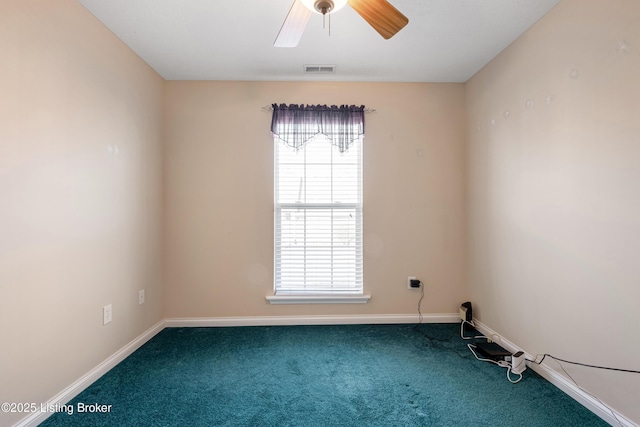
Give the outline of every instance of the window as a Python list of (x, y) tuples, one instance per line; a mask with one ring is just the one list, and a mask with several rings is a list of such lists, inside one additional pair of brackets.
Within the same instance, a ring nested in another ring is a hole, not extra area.
[(361, 159), (362, 143), (360, 139), (353, 142), (348, 150), (343, 153), (324, 136), (319, 135), (297, 150), (275, 140), (275, 294), (308, 293), (318, 294), (329, 293), (362, 294), (362, 283), (362, 218)]
[[(308, 130), (308, 120), (300, 120), (300, 126), (289, 120), (283, 128), (274, 132), (275, 196), (275, 295), (324, 295), (337, 296), (363, 295), (362, 256), (362, 144), (363, 122), (353, 124), (347, 120), (338, 126), (311, 133), (308, 137), (300, 138), (300, 134)], [(298, 139), (297, 145), (287, 142), (287, 136)]]

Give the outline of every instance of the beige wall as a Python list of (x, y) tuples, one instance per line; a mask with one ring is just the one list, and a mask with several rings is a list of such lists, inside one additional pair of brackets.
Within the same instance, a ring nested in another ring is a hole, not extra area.
[[(464, 85), (458, 84), (300, 83), (238, 82), (166, 82), (165, 173), (165, 264), (166, 268), (165, 317), (204, 317), (345, 314), (416, 314), (419, 292), (406, 289), (407, 276), (415, 275), (427, 284), (422, 313), (453, 313), (466, 296), (464, 178), (465, 134)], [(377, 111), (366, 116), (366, 133), (364, 149), (364, 286), (372, 301), (363, 305), (268, 305), (264, 296), (273, 294), (273, 144), (269, 130), (271, 115), (260, 108), (275, 103), (363, 104)]]
[[(478, 319), (531, 354), (547, 352), (562, 358), (594, 364), (640, 370), (640, 341), (637, 336), (640, 266), (640, 118), (640, 3), (636, 0), (565, 0), (466, 84), (469, 138), (470, 288)], [(640, 424), (640, 375), (624, 374), (565, 366), (577, 383)]]
[[(638, 369), (640, 349), (634, 330), (640, 293), (637, 255), (640, 251), (640, 156), (638, 115), (640, 111), (638, 1), (565, 0), (466, 84), (203, 82), (165, 82), (78, 4), (70, 0), (4, 0), (0, 5), (0, 118), (0, 343), (0, 401), (46, 401), (164, 317), (191, 317), (416, 314), (418, 292), (406, 290), (406, 277), (413, 274), (427, 282), (423, 313), (450, 313), (471, 296), (478, 319), (530, 353), (546, 352), (577, 361)], [(364, 153), (365, 291), (373, 296), (367, 305), (269, 306), (263, 297), (272, 293), (273, 259), (273, 147), (269, 132), (270, 114), (260, 108), (271, 103), (361, 103), (378, 111), (368, 115)], [(638, 423), (638, 381), (628, 375), (566, 367), (581, 385)], [(114, 323), (101, 326), (101, 307), (113, 303)], [(0, 424), (10, 424), (22, 417), (0, 414)], [(137, 291), (146, 289), (147, 304), (137, 306)]]
[[(3, 0), (0, 4), (0, 320), (0, 402), (45, 402), (161, 319), (162, 290), (160, 270), (161, 226), (161, 181), (162, 79), (81, 6), (71, 0)], [(102, 326), (102, 305), (113, 303), (113, 323)], [(12, 424), (26, 414), (0, 414), (0, 425)], [(148, 301), (142, 306), (137, 306), (137, 291), (145, 287)]]

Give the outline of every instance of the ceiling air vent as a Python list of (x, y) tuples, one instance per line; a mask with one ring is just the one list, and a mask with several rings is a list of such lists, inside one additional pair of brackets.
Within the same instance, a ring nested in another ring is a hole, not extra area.
[(304, 72), (310, 74), (321, 74), (334, 73), (335, 71), (336, 66), (334, 65), (304, 65)]

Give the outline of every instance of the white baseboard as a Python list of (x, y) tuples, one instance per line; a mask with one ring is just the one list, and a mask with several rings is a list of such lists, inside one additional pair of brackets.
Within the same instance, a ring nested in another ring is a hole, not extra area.
[[(238, 317), (214, 317), (192, 318), (170, 318), (165, 321), (165, 327), (221, 327), (244, 326), (281, 326), (304, 325), (329, 325), (352, 324), (396, 324), (415, 323), (419, 321), (418, 315), (394, 315), (386, 314), (384, 315), (343, 315), (295, 316), (260, 316)], [(441, 314), (424, 314), (422, 323), (454, 323), (459, 320), (459, 313), (443, 313)]]
[[(538, 364), (527, 362), (527, 367), (531, 369), (574, 399), (605, 421), (613, 426), (620, 427), (640, 427), (632, 421), (605, 405), (598, 399), (584, 391), (568, 378), (556, 371), (542, 364)], [(489, 337), (510, 352), (524, 351), (527, 359), (535, 359), (535, 357), (512, 343), (478, 320), (474, 319), (474, 326), (484, 335)], [(498, 340), (493, 339), (496, 335), (501, 339)]]
[[(64, 405), (92, 384), (98, 379), (134, 352), (158, 333), (165, 327), (165, 321), (162, 320), (126, 345), (118, 351), (63, 390), (44, 404), (44, 408), (53, 407)], [(39, 411), (30, 414), (13, 426), (15, 427), (35, 427), (49, 417), (53, 413)]]

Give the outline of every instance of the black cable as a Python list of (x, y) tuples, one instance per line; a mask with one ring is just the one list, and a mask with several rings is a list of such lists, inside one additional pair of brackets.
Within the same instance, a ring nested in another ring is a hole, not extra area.
[(450, 351), (462, 358), (465, 359), (467, 358), (467, 354), (461, 353), (454, 348), (449, 347), (445, 345), (450, 342), (450, 338), (436, 338), (431, 336), (425, 332), (420, 328), (423, 318), (421, 311), (421, 304), (424, 298), (424, 285), (420, 280), (421, 295), (417, 305), (419, 318), (417, 323), (411, 328), (420, 334), (424, 337), (430, 342), (432, 347)]
[(640, 371), (636, 370), (633, 370), (618, 368), (607, 367), (576, 362), (565, 360), (554, 356), (550, 354), (544, 354), (541, 360), (537, 361), (538, 356), (537, 354), (536, 359), (532, 360), (526, 359), (530, 362), (537, 363), (535, 364), (541, 365), (545, 358), (548, 357), (558, 361), (570, 364), (586, 367), (599, 369), (615, 371), (640, 374)]
[[(621, 427), (624, 427), (614, 410), (595, 395), (586, 390), (578, 384), (576, 380), (567, 372), (561, 363), (558, 363), (558, 366), (577, 388), (594, 399), (610, 412), (612, 416)], [(531, 362), (535, 363), (539, 365), (543, 362), (544, 358), (547, 356), (559, 362), (563, 362), (592, 368), (614, 370), (626, 372), (639, 373), (638, 371), (620, 369), (618, 368), (600, 367), (602, 366), (591, 365), (568, 361), (555, 357), (549, 354), (544, 354), (542, 359), (538, 362), (534, 360), (525, 359)]]

